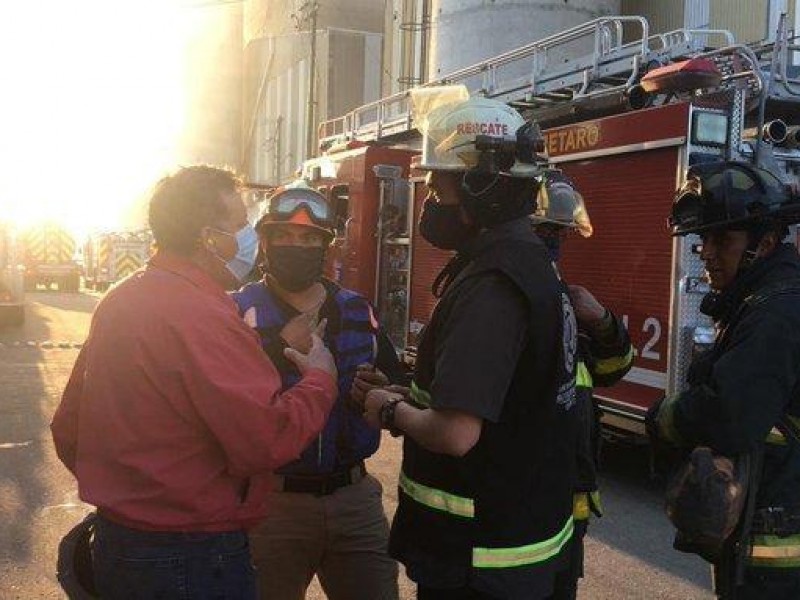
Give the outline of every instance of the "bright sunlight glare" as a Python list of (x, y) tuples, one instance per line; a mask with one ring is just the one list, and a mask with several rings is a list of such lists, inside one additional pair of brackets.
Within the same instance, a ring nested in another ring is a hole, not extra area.
[(43, 219), (59, 221), (80, 237), (93, 230), (142, 226), (142, 199), (157, 178), (174, 167), (185, 118), (185, 67), (192, 22), (185, 3), (174, 0), (46, 0), (34, 2), (14, 2), (0, 8), (0, 62), (3, 66), (3, 93), (0, 99), (0, 146), (3, 150), (3, 166), (0, 170), (0, 218), (25, 226)]

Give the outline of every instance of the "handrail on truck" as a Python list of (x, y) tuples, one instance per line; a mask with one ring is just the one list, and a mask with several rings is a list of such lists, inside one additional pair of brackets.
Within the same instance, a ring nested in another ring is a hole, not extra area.
[[(770, 63), (778, 61), (772, 72), (785, 97), (800, 96), (800, 81), (787, 77), (790, 52), (800, 52), (800, 45), (790, 44), (785, 25), (780, 26), (776, 41), (755, 46), (736, 43), (732, 32), (720, 29), (678, 29), (661, 34), (650, 35), (648, 21), (642, 16), (616, 16), (598, 18), (461, 69), (417, 87), (428, 87), (449, 84), (465, 84), (471, 93), (499, 99), (529, 110), (629, 92), (638, 81), (644, 70), (686, 58), (704, 57), (713, 60), (722, 73), (722, 90), (732, 85), (746, 86), (750, 97), (760, 100), (765, 93), (773, 94), (775, 86), (766, 84), (764, 73), (766, 55)], [(339, 117), (319, 123), (318, 133), (319, 147), (327, 147), (339, 141), (372, 140), (409, 131), (414, 128), (409, 89), (356, 108)], [(567, 44), (591, 45), (591, 52), (551, 66), (548, 61)], [(503, 69), (512, 66), (519, 67), (521, 61), (531, 61), (522, 77), (519, 70), (505, 78)], [(721, 38), (724, 47), (708, 50), (709, 38)], [(624, 42), (625, 34), (636, 26), (640, 35), (632, 41)], [(720, 90), (705, 90), (710, 93)]]

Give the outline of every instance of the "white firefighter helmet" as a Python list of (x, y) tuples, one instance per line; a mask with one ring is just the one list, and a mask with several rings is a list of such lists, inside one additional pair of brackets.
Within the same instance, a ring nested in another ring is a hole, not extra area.
[(571, 180), (560, 171), (555, 169), (549, 169), (542, 174), (537, 199), (537, 205), (535, 211), (531, 216), (531, 220), (536, 224), (548, 223), (577, 230), (584, 237), (590, 237), (594, 232), (582, 197)]
[[(418, 167), (423, 170), (466, 171), (477, 166), (481, 152), (475, 146), (476, 137), (480, 135), (515, 141), (517, 132), (526, 122), (518, 112), (503, 102), (483, 97), (470, 98), (466, 87), (462, 85), (450, 85), (415, 89), (410, 91), (415, 125), (423, 136), (422, 160)], [(535, 177), (542, 170), (536, 165), (514, 160), (513, 164), (506, 173), (516, 177)]]

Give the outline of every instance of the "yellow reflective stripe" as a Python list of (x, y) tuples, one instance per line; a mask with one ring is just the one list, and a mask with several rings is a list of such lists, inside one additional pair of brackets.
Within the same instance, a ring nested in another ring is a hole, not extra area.
[(410, 392), (410, 397), (412, 401), (418, 405), (426, 407), (430, 407), (431, 403), (431, 398), (430, 394), (426, 391), (418, 387), (416, 383), (412, 380)]
[(783, 537), (772, 535), (753, 535), (748, 563), (753, 566), (776, 567), (800, 567), (800, 535), (794, 535)]
[(593, 371), (598, 375), (604, 375), (625, 369), (633, 360), (633, 348), (631, 347), (626, 355), (597, 360)]
[(586, 365), (583, 361), (579, 361), (577, 365), (576, 374), (576, 387), (593, 388), (593, 382), (592, 377)]
[(421, 484), (412, 480), (401, 471), (399, 478), (399, 484), (402, 490), (410, 497), (414, 500), (428, 507), (448, 513), (459, 517), (470, 518), (474, 518), (474, 503), (472, 499), (458, 496)]
[[(768, 444), (787, 446), (787, 441), (784, 435), (777, 427), (773, 427), (767, 435), (765, 440)], [(800, 429), (800, 418), (794, 417), (789, 415), (785, 415), (794, 427), (795, 430)]]
[(788, 445), (785, 437), (777, 428), (773, 427), (766, 437), (766, 443), (777, 445)]
[(576, 520), (588, 520), (591, 514), (589, 498), (587, 492), (574, 493), (573, 502), (573, 518)]
[(578, 492), (573, 495), (573, 518), (576, 520), (586, 520), (590, 518), (593, 513), (602, 514), (602, 508), (600, 500), (600, 492), (596, 490), (591, 492)]
[(547, 540), (519, 547), (505, 548), (473, 548), (472, 566), (476, 568), (507, 568), (535, 564), (545, 561), (558, 554), (566, 543), (571, 539), (574, 528), (574, 521), (571, 515), (561, 530), (555, 535)]

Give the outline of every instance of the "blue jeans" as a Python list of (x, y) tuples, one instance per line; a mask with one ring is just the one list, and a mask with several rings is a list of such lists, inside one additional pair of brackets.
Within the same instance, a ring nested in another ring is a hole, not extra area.
[(105, 600), (196, 600), (254, 600), (256, 596), (255, 575), (251, 562), (247, 534), (242, 532), (207, 533), (151, 532), (130, 529), (98, 516), (96, 524), (92, 554), (95, 580), (99, 596)]

